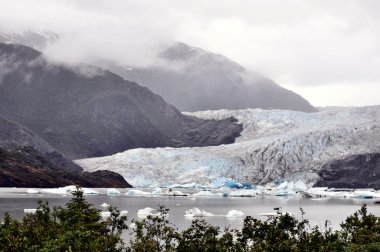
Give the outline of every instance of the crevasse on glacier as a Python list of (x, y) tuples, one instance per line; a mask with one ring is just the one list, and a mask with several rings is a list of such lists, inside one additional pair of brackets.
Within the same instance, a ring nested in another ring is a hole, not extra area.
[(241, 181), (249, 181), (256, 184), (264, 184), (279, 178), (296, 181), (300, 179), (312, 185), (318, 178), (317, 173), (323, 164), (329, 161), (355, 154), (380, 151), (380, 106), (354, 108), (336, 108), (328, 109), (315, 113), (306, 113), (293, 111), (250, 109), (230, 111), (226, 110), (194, 112), (187, 114), (206, 119), (222, 119), (234, 116), (245, 128), (234, 144), (210, 147), (137, 149), (130, 150), (106, 157), (77, 160), (77, 163), (89, 171), (101, 169), (108, 169), (122, 174), (126, 180), (135, 186), (165, 186), (175, 183), (189, 183), (210, 184), (216, 179), (223, 177), (231, 178)]

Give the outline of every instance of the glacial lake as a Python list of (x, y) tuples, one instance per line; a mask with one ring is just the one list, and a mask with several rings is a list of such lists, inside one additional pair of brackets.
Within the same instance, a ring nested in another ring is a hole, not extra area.
[[(184, 217), (186, 210), (196, 207), (212, 213), (218, 216), (204, 218), (211, 224), (224, 227), (241, 228), (243, 224), (243, 218), (228, 218), (224, 216), (228, 211), (233, 209), (241, 211), (248, 215), (261, 219), (267, 219), (263, 216), (258, 216), (259, 213), (268, 212), (273, 212), (273, 207), (282, 207), (283, 211), (293, 213), (297, 218), (301, 217), (300, 207), (306, 212), (305, 218), (309, 219), (312, 225), (324, 226), (325, 220), (329, 220), (333, 229), (339, 228), (339, 224), (349, 215), (360, 209), (361, 205), (366, 203), (370, 212), (376, 216), (380, 216), (380, 204), (374, 204), (375, 201), (380, 199), (350, 199), (322, 198), (318, 199), (304, 198), (298, 195), (285, 197), (277, 196), (261, 196), (249, 198), (235, 197), (199, 197), (195, 198), (191, 196), (182, 197), (178, 197), (156, 196), (158, 197), (128, 196), (124, 195), (127, 189), (119, 189), (123, 194), (116, 196), (109, 196), (105, 194), (94, 195), (86, 195), (86, 199), (100, 209), (106, 211), (106, 208), (99, 206), (104, 203), (117, 207), (121, 210), (128, 210), (129, 221), (133, 219), (138, 219), (137, 210), (147, 207), (156, 208), (161, 204), (170, 209), (169, 215), (169, 219), (173, 224), (180, 229), (188, 228), (192, 220)], [(0, 188), (0, 218), (2, 219), (6, 211), (13, 217), (21, 219), (24, 215), (24, 209), (29, 208), (36, 208), (38, 200), (48, 201), (50, 206), (65, 205), (70, 199), (72, 195), (34, 194), (27, 194), (25, 188)], [(106, 189), (99, 188), (94, 190), (105, 193)]]

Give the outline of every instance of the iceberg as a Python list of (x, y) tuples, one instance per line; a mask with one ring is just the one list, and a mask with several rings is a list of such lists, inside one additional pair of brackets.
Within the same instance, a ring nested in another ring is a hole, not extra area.
[(210, 191), (200, 191), (198, 192), (193, 194), (192, 196), (195, 197), (223, 197), (223, 193), (214, 193)]
[(259, 194), (260, 194), (260, 191), (253, 189), (243, 189), (239, 190), (235, 190), (228, 193), (228, 196), (231, 197), (254, 197)]
[(179, 190), (172, 190), (171, 188), (167, 190), (166, 190), (164, 194), (166, 196), (187, 196), (189, 195), (182, 192)]
[[(77, 187), (73, 185), (69, 186), (56, 188), (47, 189), (43, 189), (40, 191), (41, 193), (58, 194), (63, 195), (67, 194), (71, 194), (77, 190)], [(81, 188), (81, 189), (85, 195), (92, 194), (98, 194), (100, 193), (96, 191), (88, 188)]]
[(152, 212), (156, 210), (155, 209), (148, 207), (141, 209), (138, 210), (137, 215), (138, 217), (143, 219), (147, 217), (148, 216), (159, 216), (162, 214), (158, 213), (154, 213)]
[(245, 189), (252, 189), (253, 187), (253, 185), (249, 182), (243, 182), (241, 183), (236, 181), (232, 179), (226, 178), (219, 178), (215, 180), (214, 179), (213, 186), (216, 188), (220, 188), (225, 187), (233, 189), (240, 189), (244, 188)]
[(110, 217), (111, 215), (112, 214), (108, 211), (104, 211), (100, 212), (100, 214), (101, 218), (105, 219)]
[(277, 196), (290, 196), (295, 195), (295, 192), (291, 189), (282, 188), (280, 189), (274, 189), (271, 193), (272, 195)]
[(109, 204), (105, 203), (104, 203), (99, 206), (106, 208), (110, 206)]
[(229, 218), (244, 218), (245, 213), (241, 211), (235, 210), (231, 210), (227, 213), (226, 217)]
[(163, 193), (161, 188), (157, 188), (153, 190), (151, 194), (154, 195), (162, 195)]
[(376, 198), (378, 196), (375, 192), (368, 190), (357, 190), (353, 192), (352, 193), (350, 197), (352, 198), (369, 199)]
[(26, 213), (33, 214), (37, 212), (37, 209), (24, 209), (24, 213)]
[(215, 216), (215, 214), (208, 212), (205, 211), (195, 207), (191, 209), (185, 211), (185, 218), (189, 218), (204, 217), (211, 217)]
[(308, 189), (306, 185), (303, 181), (299, 180), (295, 183), (294, 184), (294, 188), (296, 192), (299, 191), (304, 191)]
[(111, 189), (107, 189), (107, 195), (113, 196), (118, 195), (122, 194), (121, 193), (120, 191), (114, 188), (109, 188)]
[(130, 196), (149, 196), (153, 195), (149, 192), (147, 192), (140, 190), (136, 189), (133, 189), (129, 190), (129, 191), (125, 193), (125, 195)]
[(41, 192), (35, 189), (28, 189), (26, 192), (29, 194), (38, 194)]

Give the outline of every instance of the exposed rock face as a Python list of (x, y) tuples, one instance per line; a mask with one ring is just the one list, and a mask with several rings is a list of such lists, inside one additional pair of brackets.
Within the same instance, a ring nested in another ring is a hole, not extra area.
[(325, 186), (339, 188), (369, 188), (380, 189), (380, 153), (367, 153), (365, 154), (353, 155), (346, 158), (329, 162), (323, 165), (319, 173), (320, 179), (316, 184), (316, 186)]
[(170, 146), (175, 147), (216, 145), (232, 143), (242, 130), (242, 126), (235, 123), (232, 117), (221, 121), (205, 120), (181, 114), (177, 109), (167, 103), (159, 96), (133, 82), (127, 81), (112, 73), (95, 67), (81, 65), (75, 68), (47, 62), (38, 51), (22, 45), (6, 44), (0, 44), (0, 114), (28, 128), (37, 134), (57, 150), (70, 158), (78, 158), (109, 155), (132, 148), (146, 147)]
[(39, 152), (43, 154), (51, 162), (56, 166), (64, 170), (77, 172), (82, 171), (82, 168), (73, 162), (69, 159), (65, 157), (44, 140), (36, 134), (30, 130), (24, 127), (1, 116), (0, 117), (0, 148), (9, 149), (13, 149), (25, 146), (31, 146)]
[(85, 187), (115, 187), (122, 188), (131, 187), (131, 185), (126, 182), (123, 177), (116, 173), (109, 171), (98, 171), (93, 173), (85, 172), (76, 172), (64, 170), (51, 162), (43, 155), (31, 147), (22, 147), (12, 150), (0, 149), (0, 187), (38, 187), (42, 188), (47, 187), (57, 187), (76, 184)]
[(281, 87), (270, 79), (256, 73), (249, 72), (238, 64), (221, 55), (211, 53), (199, 48), (191, 47), (182, 43), (177, 43), (163, 52), (158, 63), (150, 67), (143, 68), (133, 67), (123, 67), (117, 64), (101, 63), (103, 67), (125, 78), (125, 79), (134, 81), (148, 88), (159, 95), (182, 111), (200, 111), (205, 110), (259, 108), (266, 109), (284, 109), (311, 112), (317, 111), (311, 104), (299, 95), (291, 91)]

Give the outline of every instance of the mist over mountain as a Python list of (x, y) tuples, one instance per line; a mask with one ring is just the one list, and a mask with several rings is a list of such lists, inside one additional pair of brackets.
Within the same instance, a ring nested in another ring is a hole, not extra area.
[(40, 52), (26, 46), (1, 43), (0, 48), (0, 113), (7, 118), (28, 128), (37, 134), (57, 150), (70, 158), (79, 158), (109, 155), (128, 149), (140, 147), (159, 147), (170, 146), (174, 147), (215, 145), (233, 143), (243, 127), (232, 118), (219, 121), (211, 120), (205, 120), (181, 114), (177, 109), (167, 103), (159, 96), (133, 82), (127, 81), (112, 73), (93, 66), (83, 65), (71, 67), (46, 61)]
[(243, 67), (222, 55), (211, 53), (201, 49), (189, 46), (183, 43), (177, 43), (160, 53), (157, 65), (143, 68), (129, 67), (123, 67), (116, 64), (104, 64), (103, 67), (108, 69), (129, 80), (131, 80), (149, 88), (182, 111), (195, 111), (225, 109), (240, 109), (251, 108), (274, 109), (282, 109), (309, 112), (313, 112), (317, 111), (309, 102), (297, 94), (280, 86), (270, 79), (257, 73), (252, 73), (248, 71)]
[[(309, 102), (297, 94), (280, 86), (272, 80), (258, 73), (249, 72), (245, 68), (222, 55), (213, 53), (178, 42), (163, 50), (154, 61), (145, 67), (127, 66), (120, 62), (99, 58), (90, 62), (93, 64), (117, 74), (127, 80), (133, 81), (148, 88), (155, 93), (160, 95), (168, 102), (181, 111), (196, 111), (207, 110), (256, 108), (269, 109), (282, 109), (309, 112), (318, 111)], [(24, 33), (0, 33), (0, 41), (24, 44), (36, 49), (43, 49), (59, 40), (59, 35), (53, 32), (41, 31), (28, 31)], [(91, 57), (96, 58), (97, 54)]]

